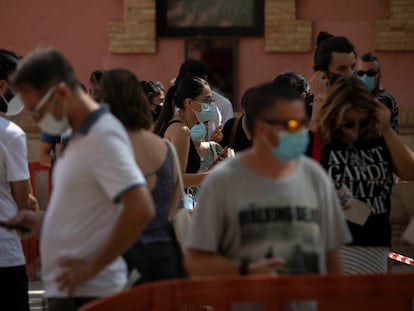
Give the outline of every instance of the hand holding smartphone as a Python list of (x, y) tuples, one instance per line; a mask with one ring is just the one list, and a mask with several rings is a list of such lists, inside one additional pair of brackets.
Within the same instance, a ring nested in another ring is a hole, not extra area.
[(0, 221), (0, 227), (2, 227), (9, 230), (15, 230), (20, 231), (23, 233), (30, 233), (31, 231), (32, 230), (28, 227), (20, 224), (15, 224), (4, 221)]
[(228, 147), (224, 147), (220, 154), (218, 154), (214, 161), (209, 165), (208, 169), (210, 169), (214, 166), (219, 162), (228, 157)]

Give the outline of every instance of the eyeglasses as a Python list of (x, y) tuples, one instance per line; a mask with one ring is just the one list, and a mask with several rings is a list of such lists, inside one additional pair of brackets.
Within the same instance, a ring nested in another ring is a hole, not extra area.
[(364, 128), (368, 126), (372, 121), (371, 119), (364, 119), (360, 120), (348, 120), (343, 122), (342, 125), (345, 128), (351, 129), (355, 128), (355, 127), (358, 122), (360, 128)]
[(365, 75), (369, 76), (370, 77), (375, 77), (379, 72), (380, 71), (376, 71), (371, 69), (367, 71), (361, 71), (363, 70), (356, 71), (356, 75), (361, 77)]
[(52, 86), (45, 94), (30, 110), (31, 113), (36, 113), (44, 106), (51, 96), (52, 95), (56, 88), (56, 86)]
[(210, 110), (215, 107), (214, 106), (215, 99), (213, 97), (209, 96), (208, 96), (201, 100), (193, 99), (195, 101), (200, 103), (202, 107), (202, 109), (206, 110)]
[(283, 127), (283, 128), (289, 132), (293, 133), (298, 131), (303, 128), (306, 124), (307, 123), (307, 119), (298, 120), (294, 119), (284, 120), (270, 120), (262, 118), (258, 120), (260, 120), (270, 125), (278, 125)]

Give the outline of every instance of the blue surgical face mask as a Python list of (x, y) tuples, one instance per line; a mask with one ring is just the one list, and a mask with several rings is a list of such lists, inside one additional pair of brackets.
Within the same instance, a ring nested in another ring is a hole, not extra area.
[(199, 122), (203, 123), (211, 120), (213, 116), (214, 108), (215, 108), (214, 104), (209, 104), (203, 103), (201, 104), (202, 110), (203, 111), (199, 112), (193, 110)]
[(369, 91), (373, 91), (375, 87), (375, 77), (369, 77), (369, 76), (365, 74), (362, 76), (357, 75), (358, 78), (366, 85), (369, 90)]
[(297, 159), (306, 152), (307, 147), (309, 143), (309, 135), (307, 129), (302, 129), (297, 132), (291, 133), (284, 131), (279, 133), (279, 142), (277, 146), (273, 148), (273, 153), (275, 157), (279, 160), (284, 162)]
[(195, 125), (190, 129), (190, 135), (192, 140), (198, 142), (199, 142), (206, 136), (207, 132), (205, 124), (199, 123)]

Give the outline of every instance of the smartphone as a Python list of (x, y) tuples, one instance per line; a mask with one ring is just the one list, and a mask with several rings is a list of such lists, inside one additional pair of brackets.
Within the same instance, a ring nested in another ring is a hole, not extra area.
[(0, 227), (3, 227), (10, 230), (16, 230), (20, 231), (24, 233), (30, 233), (31, 231), (32, 230), (28, 227), (20, 224), (14, 224), (3, 221), (0, 221)]
[(218, 158), (223, 158), (227, 157), (227, 152), (228, 148), (226, 146), (217, 157)]

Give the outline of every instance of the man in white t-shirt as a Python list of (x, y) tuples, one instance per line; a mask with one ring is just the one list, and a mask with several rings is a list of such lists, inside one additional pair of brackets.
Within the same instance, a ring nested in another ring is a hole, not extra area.
[[(17, 214), (18, 210), (29, 209), (30, 179), (27, 160), (27, 153), (26, 136), (21, 128), (4, 117), (18, 114), (23, 109), (23, 105), (11, 88), (8, 79), (17, 66), (21, 58), (13, 52), (5, 50), (0, 50), (0, 164), (1, 168), (0, 183), (0, 220), (5, 221)], [(1, 306), (6, 310), (29, 311), (28, 297), (28, 281), (25, 264), (25, 260), (20, 239), (15, 231), (10, 231), (0, 227), (0, 276)]]
[[(342, 266), (338, 248), (350, 240), (350, 235), (334, 187), (324, 170), (314, 161), (304, 156), (309, 138), (307, 130), (304, 126), (305, 118), (304, 100), (296, 93), (269, 83), (257, 87), (257, 99), (246, 105), (246, 123), (253, 140), (253, 146), (242, 152), (235, 158), (224, 161), (213, 170), (202, 185), (189, 236), (186, 258), (188, 272), (196, 276), (262, 274), (311, 274), (338, 273), (342, 271)], [(302, 304), (300, 310), (312, 310), (312, 304)]]
[(29, 226), (32, 230), (32, 234), (41, 232), (41, 246), (42, 276), (45, 287), (49, 311), (63, 310), (74, 311), (82, 305), (93, 299), (118, 292), (125, 286), (127, 279), (127, 271), (125, 261), (120, 257), (136, 239), (154, 215), (153, 203), (143, 175), (137, 166), (127, 134), (120, 122), (110, 113), (107, 105), (100, 106), (79, 87), (72, 67), (58, 50), (50, 48), (35, 51), (24, 59), (17, 70), (13, 81), (28, 111), (44, 132), (54, 135), (60, 135), (71, 126), (73, 133), (54, 168), (53, 177), (53, 190), (47, 210), (45, 214), (25, 213), (19, 215), (14, 221)]

